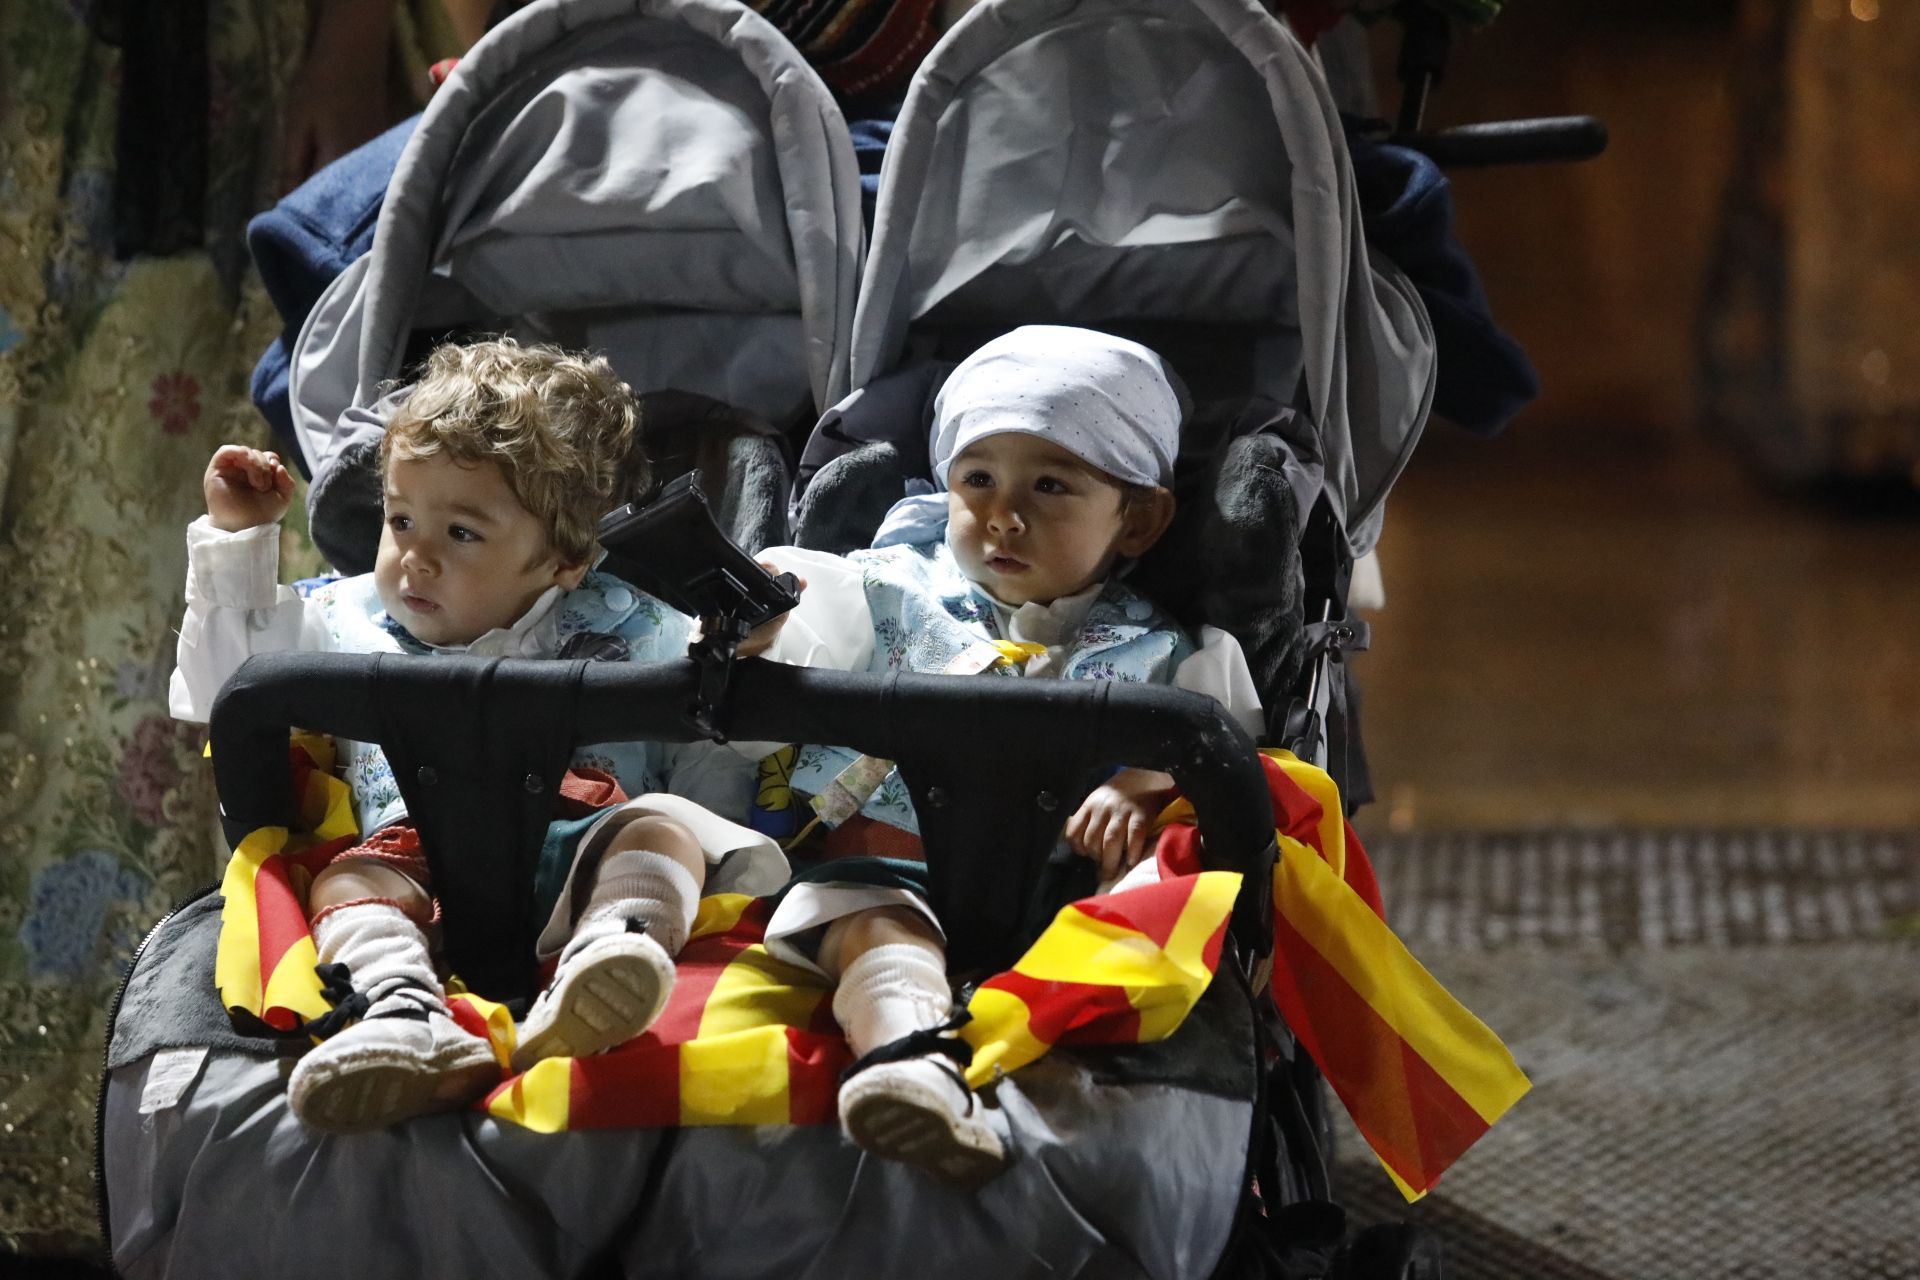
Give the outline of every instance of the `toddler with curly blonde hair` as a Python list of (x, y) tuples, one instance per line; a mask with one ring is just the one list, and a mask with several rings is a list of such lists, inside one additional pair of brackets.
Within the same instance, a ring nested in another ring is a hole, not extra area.
[[(328, 582), (306, 596), (278, 583), (278, 525), (290, 504), (295, 482), (276, 455), (236, 444), (219, 448), (203, 476), (208, 515), (190, 525), (187, 599), (170, 699), (175, 717), (204, 722), (221, 685), (251, 653), (288, 649), (523, 657), (677, 658), (686, 652), (692, 621), (619, 579), (594, 571), (597, 520), (638, 486), (634, 397), (604, 360), (500, 339), (437, 348), (388, 425), (380, 450), (384, 523), (373, 572)], [(785, 860), (771, 840), (717, 814), (745, 814), (756, 782), (751, 764), (712, 744), (598, 746), (574, 763), (610, 800), (589, 816), (551, 824), (533, 890), (549, 919), (539, 947), (556, 971), (521, 1025), (513, 1065), (602, 1051), (641, 1033), (661, 1011), (709, 869), (724, 863), (724, 888), (762, 893), (784, 882)], [(343, 743), (341, 751), (363, 840), (315, 874), (306, 901), (315, 944), (338, 999), (323, 1042), (300, 1059), (288, 1083), (293, 1111), (312, 1128), (349, 1133), (472, 1101), (501, 1078), (491, 1046), (451, 1018), (428, 938), (438, 912), (427, 861), (385, 756), (372, 744)]]

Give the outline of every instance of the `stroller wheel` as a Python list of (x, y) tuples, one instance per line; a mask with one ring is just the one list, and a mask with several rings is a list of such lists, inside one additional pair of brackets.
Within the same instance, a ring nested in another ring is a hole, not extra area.
[(1437, 1238), (1410, 1223), (1391, 1223), (1368, 1226), (1341, 1247), (1328, 1274), (1328, 1280), (1443, 1280), (1442, 1251)]

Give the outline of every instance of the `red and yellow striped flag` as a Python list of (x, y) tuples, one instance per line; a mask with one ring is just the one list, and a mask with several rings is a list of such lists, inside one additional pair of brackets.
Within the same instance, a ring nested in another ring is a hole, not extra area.
[[(1338, 791), (1328, 775), (1282, 751), (1263, 752), (1276, 817), (1279, 853), (1274, 872), (1275, 951), (1272, 993), (1289, 1027), (1312, 1057), (1405, 1197), (1415, 1200), (1531, 1087), (1502, 1042), (1425, 970), (1384, 922), (1372, 869), (1341, 812)], [(1175, 872), (1198, 864), (1198, 842), (1190, 806), (1180, 800), (1164, 814), (1159, 850), (1163, 871)]]
[[(551, 1059), (503, 1083), (477, 1105), (497, 1118), (547, 1133), (582, 1128), (833, 1122), (839, 1074), (852, 1057), (831, 1014), (830, 985), (817, 974), (779, 960), (761, 945), (771, 903), (735, 894), (703, 899), (666, 1009), (650, 1032), (611, 1052), (582, 1059)], [(1012, 969), (981, 984), (968, 1006), (975, 1018), (961, 1033), (976, 1049), (968, 1079), (976, 1086), (1039, 1057), (1055, 1045), (1130, 1043), (1163, 1039), (1178, 1027), (1211, 982), (1240, 878), (1232, 874), (1170, 875), (1159, 884), (1070, 904)], [(329, 743), (301, 738), (294, 744), (296, 783), (311, 836), (265, 827), (242, 840), (228, 866), (215, 978), (226, 1006), (286, 1032), (328, 1012), (302, 903), (310, 877), (333, 853), (357, 840), (347, 786), (329, 773)], [(516, 1030), (506, 1009), (453, 983), (448, 1001), (456, 1022), (491, 1041), (503, 1067), (510, 1059)]]
[(1116, 894), (1082, 900), (1064, 908), (1013, 969), (982, 982), (968, 1005), (974, 1019), (959, 1032), (976, 1049), (966, 1077), (976, 1088), (1039, 1057), (1055, 1044), (1145, 1043), (1164, 1039), (1177, 1029), (1212, 981), (1241, 877), (1233, 873), (1211, 872), (1176, 877)]
[[(815, 973), (781, 962), (761, 946), (769, 903), (733, 895), (704, 898), (666, 1010), (649, 1032), (610, 1052), (583, 1059), (553, 1058), (502, 1084), (480, 1105), (495, 1117), (544, 1132), (572, 1129), (726, 1124), (829, 1123), (835, 1119), (838, 1076), (852, 1057), (831, 1015), (830, 985)], [(1037, 1058), (1056, 1044), (1128, 1043), (1160, 1039), (1174, 1031), (1210, 983), (1240, 877), (1207, 872), (1065, 907), (1014, 969), (982, 983), (968, 1006), (975, 1019), (960, 1032), (976, 1049), (968, 1080), (977, 1086)]]
[(771, 904), (741, 895), (722, 894), (702, 899), (689, 941), (678, 959), (676, 982), (665, 1011), (649, 1032), (611, 1051), (588, 1058), (550, 1058), (502, 1084), (479, 1105), (495, 1117), (546, 1133), (574, 1129), (770, 1123), (818, 1123), (832, 1119), (837, 1076), (851, 1058), (832, 1018), (828, 984), (817, 975), (777, 959), (760, 946)]
[(330, 1010), (315, 970), (317, 956), (307, 923), (303, 899), (314, 872), (334, 854), (358, 840), (348, 784), (331, 775), (332, 741), (316, 735), (295, 734), (291, 749), (296, 793), (309, 834), (294, 836), (284, 827), (260, 828), (249, 834), (235, 850), (222, 879), (222, 927), (216, 951), (215, 981), (226, 1009), (258, 1018), (277, 1031), (290, 1031)]

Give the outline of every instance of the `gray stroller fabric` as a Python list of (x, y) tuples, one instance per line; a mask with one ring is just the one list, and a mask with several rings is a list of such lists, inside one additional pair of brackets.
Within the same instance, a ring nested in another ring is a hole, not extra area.
[(777, 30), (735, 0), (538, 0), (488, 33), (437, 92), (396, 167), (370, 253), (336, 279), (313, 309), (292, 353), (290, 385), (295, 433), (315, 479), (309, 505), (317, 538), (332, 517), (329, 473), (341, 456), (381, 431), (374, 404), (405, 368), (415, 338), (486, 330), (602, 352), (639, 394), (670, 389), (702, 394), (781, 424), (811, 417), (846, 389), (846, 360), (863, 239), (857, 170), (845, 126), (825, 86)]
[[(639, 395), (639, 434), (632, 464), (614, 501), (645, 505), (667, 482), (691, 470), (716, 500), (715, 517), (724, 531), (739, 545), (754, 551), (787, 540), (790, 462), (787, 444), (777, 428), (763, 418), (694, 392), (667, 390)], [(380, 444), (386, 425), (409, 393), (403, 386), (369, 407), (349, 409), (342, 417), (341, 443), (331, 465), (314, 477), (309, 494), (310, 510), (320, 516), (311, 525), (312, 538), (330, 564), (344, 574), (364, 573), (374, 568), (384, 508), (379, 462)]]
[(127, 1066), (164, 1048), (204, 1047), (253, 1055), (296, 1056), (305, 1042), (293, 1037), (245, 1034), (234, 1026), (219, 1003), (211, 981), (224, 899), (213, 891), (177, 909), (143, 944), (137, 963), (127, 975), (107, 1048), (106, 1066), (111, 1070)]
[[(210, 961), (219, 899), (176, 916), (149, 945), (132, 978), (142, 990), (172, 983), (178, 1012), (162, 1027), (147, 1004), (123, 1006), (110, 1047), (100, 1151), (113, 1259), (128, 1280), (270, 1276), (278, 1280), (444, 1276), (571, 1277), (615, 1265), (624, 1275), (730, 1277), (945, 1274), (1107, 1278), (1208, 1276), (1224, 1248), (1241, 1198), (1256, 1089), (1249, 1005), (1224, 976), (1171, 1040), (1109, 1051), (1055, 1052), (996, 1085), (987, 1115), (1018, 1156), (1008, 1171), (977, 1194), (959, 1192), (903, 1166), (864, 1157), (830, 1125), (534, 1133), (473, 1112), (425, 1117), (383, 1133), (323, 1138), (303, 1130), (286, 1106), (288, 1060), (271, 1056), (274, 1041), (238, 1042), (213, 999)], [(177, 1046), (211, 1046), (202, 1057)], [(183, 1057), (192, 1082), (179, 1085)]]
[(793, 525), (795, 545), (841, 556), (870, 546), (874, 530), (914, 478), (922, 474), (909, 466), (899, 445), (885, 440), (876, 440), (855, 446), (819, 468), (798, 504)]
[(649, 504), (667, 483), (686, 473), (694, 474), (711, 501), (716, 520), (734, 541), (751, 552), (778, 543), (786, 538), (789, 464), (785, 440), (773, 423), (713, 399), (685, 391), (660, 391), (639, 396), (639, 438), (636, 451), (646, 460), (647, 482), (629, 497), (637, 507)]
[(909, 92), (891, 139), (853, 334), (851, 380), (859, 388), (900, 363), (916, 328), (1056, 321), (1121, 329), (1135, 322), (1235, 328), (1253, 348), (1241, 393), (1299, 405), (1318, 427), (1326, 490), (1356, 554), (1374, 545), (1384, 498), (1425, 423), (1433, 381), (1433, 340), (1425, 312), (1409, 283), (1389, 264), (1370, 261), (1338, 115), (1318, 67), (1283, 25), (1253, 0), (987, 0), (955, 25), (931, 53)]

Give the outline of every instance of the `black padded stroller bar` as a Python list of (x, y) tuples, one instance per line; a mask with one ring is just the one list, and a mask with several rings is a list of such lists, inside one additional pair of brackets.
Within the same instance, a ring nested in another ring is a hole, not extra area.
[(1388, 141), (1424, 153), (1443, 169), (1533, 163), (1580, 161), (1601, 155), (1610, 138), (1604, 122), (1590, 116), (1565, 116), (1469, 124), (1429, 133), (1394, 134)]
[[(733, 672), (729, 731), (735, 739), (840, 744), (897, 761), (919, 812), (936, 911), (948, 929), (954, 971), (1004, 967), (1059, 904), (1035, 898), (1062, 824), (1088, 790), (1116, 764), (1166, 769), (1195, 804), (1210, 868), (1240, 871), (1250, 879), (1235, 913), (1234, 934), (1254, 955), (1265, 952), (1274, 824), (1265, 779), (1249, 739), (1210, 699), (1177, 690), (1105, 683), (835, 673), (746, 661)], [(229, 839), (293, 816), (285, 733), (294, 726), (382, 744), (433, 866), (450, 961), (478, 990), (510, 997), (530, 988), (532, 944), (540, 923), (526, 910), (552, 794), (575, 746), (625, 739), (685, 742), (697, 737), (682, 715), (699, 685), (695, 662), (618, 663), (289, 653), (250, 658), (222, 691), (212, 713), (213, 762)]]
[[(1198, 694), (1137, 684), (854, 674), (747, 661), (735, 669), (729, 731), (735, 739), (840, 744), (896, 762), (914, 800), (929, 867), (933, 907), (948, 931), (953, 970), (1005, 967), (1060, 904), (1012, 891), (1050, 883), (1043, 872), (1064, 822), (1085, 795), (1115, 765), (1166, 769), (1195, 806), (1210, 869), (1241, 871), (1254, 891), (1242, 894), (1235, 916), (1235, 936), (1255, 954), (1264, 954), (1274, 835), (1270, 796), (1251, 741), (1214, 701)], [(637, 664), (596, 664), (585, 673), (580, 721), (581, 742), (636, 734), (628, 726), (659, 718), (655, 679)]]

